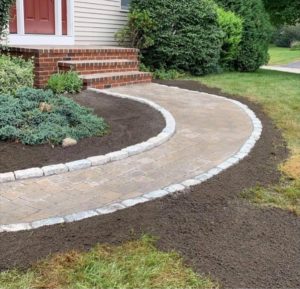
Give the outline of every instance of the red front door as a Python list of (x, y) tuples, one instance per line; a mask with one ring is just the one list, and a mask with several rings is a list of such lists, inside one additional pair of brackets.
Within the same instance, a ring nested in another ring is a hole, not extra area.
[(25, 34), (55, 34), (54, 0), (24, 0), (24, 6), (25, 28)]

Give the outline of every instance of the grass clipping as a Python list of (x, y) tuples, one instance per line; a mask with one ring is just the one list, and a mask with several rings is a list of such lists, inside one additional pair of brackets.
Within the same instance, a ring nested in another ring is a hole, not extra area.
[(51, 289), (58, 288), (153, 288), (219, 288), (210, 279), (199, 276), (189, 268), (185, 267), (182, 260), (176, 252), (166, 253), (156, 250), (154, 239), (148, 236), (144, 236), (141, 240), (129, 242), (121, 246), (98, 245), (88, 253), (81, 253), (77, 251), (73, 251), (65, 254), (57, 255), (39, 263), (31, 269), (24, 273), (14, 270), (0, 273), (0, 288), (16, 288), (20, 289), (25, 288), (47, 288)]

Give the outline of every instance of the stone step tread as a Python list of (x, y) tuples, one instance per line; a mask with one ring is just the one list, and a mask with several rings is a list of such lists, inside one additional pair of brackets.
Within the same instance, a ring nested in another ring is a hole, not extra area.
[(108, 64), (138, 64), (139, 62), (138, 60), (124, 59), (108, 59), (106, 60), (73, 60), (59, 61), (58, 64), (67, 65), (92, 65), (97, 64), (95, 65)]
[(114, 77), (131, 76), (151, 76), (152, 74), (147, 72), (133, 71), (125, 71), (123, 72), (116, 72), (102, 73), (98, 73), (83, 75), (80, 76), (81, 79), (86, 80), (102, 79)]

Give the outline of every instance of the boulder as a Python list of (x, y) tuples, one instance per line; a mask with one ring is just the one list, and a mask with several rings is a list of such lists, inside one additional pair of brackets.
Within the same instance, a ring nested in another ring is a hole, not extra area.
[(72, 138), (65, 138), (62, 143), (62, 147), (65, 148), (77, 145), (77, 140), (76, 140)]

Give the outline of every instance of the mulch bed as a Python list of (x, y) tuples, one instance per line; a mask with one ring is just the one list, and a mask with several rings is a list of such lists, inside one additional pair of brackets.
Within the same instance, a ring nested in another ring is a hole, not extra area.
[(78, 160), (93, 156), (100, 155), (119, 150), (128, 146), (143, 142), (160, 133), (163, 129), (165, 125), (165, 121), (163, 117), (160, 113), (148, 106), (134, 101), (114, 97), (89, 91), (86, 91), (72, 97), (80, 104), (94, 109), (94, 113), (104, 118), (110, 126), (110, 133), (102, 137), (93, 137), (80, 140), (76, 146), (65, 148), (61, 146), (52, 147), (50, 144), (31, 146), (18, 143), (0, 142), (0, 173), (34, 167), (42, 167), (42, 166)]
[[(237, 98), (254, 110), (262, 121), (264, 126), (263, 134), (252, 152), (245, 160), (212, 179), (192, 189), (188, 192), (153, 201), (109, 215), (97, 217), (75, 223), (43, 228), (31, 232), (8, 233), (0, 233), (0, 270), (16, 267), (27, 268), (35, 261), (52, 253), (76, 249), (87, 250), (97, 243), (119, 244), (124, 241), (137, 238), (145, 232), (159, 237), (158, 247), (163, 250), (175, 250), (183, 256), (188, 265), (201, 274), (209, 274), (225, 288), (300, 288), (300, 219), (291, 213), (278, 209), (255, 207), (239, 197), (242, 190), (258, 185), (267, 185), (277, 183), (281, 175), (276, 169), (277, 165), (288, 156), (288, 152), (279, 131), (257, 105), (250, 103), (245, 99)], [(188, 81), (171, 81), (162, 83), (221, 95), (218, 90), (208, 88), (196, 82)]]

